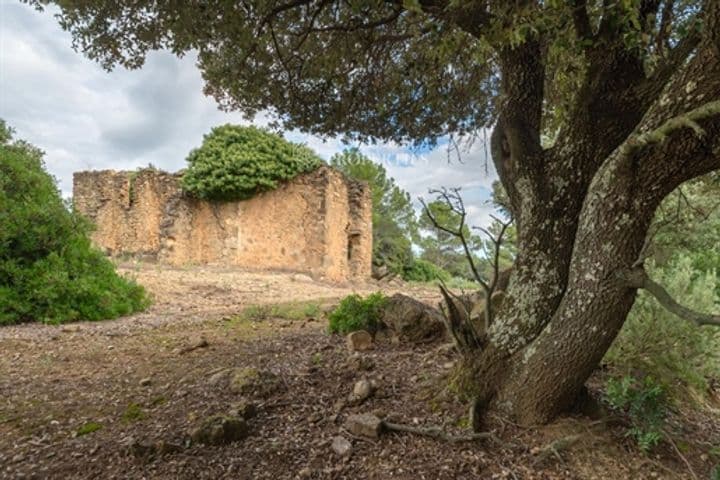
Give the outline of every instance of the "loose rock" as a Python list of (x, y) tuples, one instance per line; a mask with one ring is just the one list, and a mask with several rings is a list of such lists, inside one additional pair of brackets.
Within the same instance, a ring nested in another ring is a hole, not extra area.
[(373, 394), (375, 389), (373, 383), (366, 379), (361, 379), (355, 383), (353, 390), (350, 396), (349, 400), (354, 403), (359, 403), (367, 399)]
[(199, 426), (190, 432), (191, 439), (194, 443), (198, 443), (210, 445), (225, 445), (245, 438), (249, 435), (249, 430), (247, 424), (243, 418), (221, 415), (216, 415), (207, 419)]
[(229, 388), (233, 393), (260, 398), (267, 398), (279, 390), (281, 384), (280, 379), (274, 374), (268, 371), (258, 370), (254, 368), (237, 368), (232, 373), (229, 384)]
[(331, 447), (334, 452), (341, 457), (345, 457), (350, 455), (352, 451), (352, 444), (348, 440), (341, 436), (335, 436), (332, 441)]
[(346, 338), (347, 344), (348, 349), (352, 352), (361, 351), (365, 351), (373, 348), (373, 340), (371, 334), (364, 330), (359, 330), (349, 333)]
[(139, 380), (141, 381), (139, 382), (141, 386), (148, 386), (152, 384), (152, 379), (149, 377)]
[(438, 338), (444, 337), (445, 331), (442, 315), (440, 311), (408, 296), (400, 294), (396, 294), (389, 298), (383, 309), (382, 321), (393, 332), (395, 337), (401, 340), (416, 343)]
[(345, 428), (354, 435), (377, 439), (380, 435), (382, 427), (382, 421), (374, 415), (370, 414), (355, 414), (348, 417), (345, 423)]

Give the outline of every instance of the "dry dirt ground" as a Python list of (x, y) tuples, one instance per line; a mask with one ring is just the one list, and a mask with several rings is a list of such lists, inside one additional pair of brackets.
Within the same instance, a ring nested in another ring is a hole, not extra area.
[[(453, 354), (436, 343), (415, 346), (379, 341), (375, 349), (363, 355), (374, 365), (368, 372), (348, 364), (349, 355), (344, 338), (326, 333), (327, 320), (321, 315), (303, 319), (249, 318), (237, 314), (250, 305), (313, 301), (328, 307), (350, 292), (400, 291), (428, 302), (437, 301), (433, 287), (361, 285), (333, 286), (290, 274), (252, 273), (211, 267), (179, 269), (140, 264), (122, 267), (150, 290), (156, 301), (148, 312), (112, 321), (55, 326), (28, 325), (0, 328), (0, 478), (115, 479), (285, 479), (300, 478), (345, 479), (410, 479), (531, 478), (564, 479), (707, 478), (716, 459), (709, 452), (720, 443), (718, 416), (672, 417), (685, 440), (675, 445), (663, 445), (654, 455), (641, 455), (622, 434), (622, 426), (569, 416), (542, 428), (524, 429), (496, 418), (490, 421), (498, 440), (452, 443), (410, 434), (386, 433), (376, 441), (355, 437), (343, 428), (343, 421), (352, 413), (373, 412), (389, 421), (419, 426), (437, 425), (450, 432), (463, 432), (465, 408), (446, 387)], [(250, 437), (225, 446), (190, 445), (186, 433), (203, 418), (227, 412), (238, 396), (217, 381), (217, 372), (236, 367), (250, 367), (275, 373), (282, 382), (273, 394), (259, 401), (258, 414), (249, 421)], [(343, 405), (355, 382), (365, 376), (379, 385), (375, 394), (360, 405)], [(132, 446), (160, 441), (181, 447), (176, 451), (154, 456), (136, 455)], [(350, 456), (340, 457), (331, 448), (332, 439), (340, 434), (352, 443)], [(203, 340), (207, 346), (189, 350)]]

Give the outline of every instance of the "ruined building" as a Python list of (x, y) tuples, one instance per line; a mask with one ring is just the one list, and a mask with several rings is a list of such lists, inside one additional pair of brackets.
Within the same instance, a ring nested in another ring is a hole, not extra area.
[(372, 240), (371, 197), (367, 184), (351, 180), (335, 169), (324, 166), (313, 172), (303, 174), (271, 191), (264, 192), (248, 200), (231, 202), (209, 202), (188, 197), (180, 188), (180, 175), (147, 168), (136, 172), (90, 171), (75, 173), (73, 191), (75, 208), (98, 226), (92, 236), (94, 243), (110, 255), (132, 255), (174, 265), (208, 264), (231, 265), (251, 269), (263, 269), (302, 272), (319, 279), (344, 281), (369, 278), (371, 271)]

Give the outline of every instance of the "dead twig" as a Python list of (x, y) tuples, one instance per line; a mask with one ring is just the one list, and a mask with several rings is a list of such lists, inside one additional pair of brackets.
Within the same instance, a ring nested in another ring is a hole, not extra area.
[(673, 448), (675, 452), (686, 465), (689, 472), (694, 480), (698, 480), (698, 478), (692, 467), (690, 463), (687, 459), (682, 453), (672, 438), (667, 432), (663, 432), (665, 437)]

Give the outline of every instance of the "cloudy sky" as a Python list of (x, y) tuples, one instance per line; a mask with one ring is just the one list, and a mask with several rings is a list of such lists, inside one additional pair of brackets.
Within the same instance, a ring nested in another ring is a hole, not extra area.
[[(200, 145), (203, 135), (216, 125), (226, 123), (250, 124), (239, 114), (219, 112), (213, 99), (203, 95), (201, 77), (192, 55), (179, 59), (166, 52), (154, 52), (141, 70), (129, 71), (121, 69), (108, 73), (98, 65), (72, 50), (70, 36), (60, 28), (53, 16), (53, 8), (40, 13), (16, 0), (0, 0), (0, 114), (16, 131), (16, 137), (30, 141), (45, 151), (47, 168), (57, 178), (64, 196), (71, 196), (73, 171), (90, 169), (132, 169), (150, 164), (171, 171), (183, 168), (186, 156), (191, 149)], [(416, 153), (397, 145), (358, 145), (364, 153), (385, 166), (401, 187), (415, 199), (420, 196), (428, 197), (428, 187), (461, 187), (474, 225), (487, 223), (489, 188), (495, 176), (491, 162), (485, 162), (485, 144), (480, 140), (462, 148), (460, 162), (454, 154), (449, 162), (447, 148), (442, 146), (430, 152)], [(336, 139), (324, 139), (288, 131), (285, 138), (306, 143), (326, 159), (347, 146)], [(253, 123), (263, 126), (264, 120), (260, 115)]]

